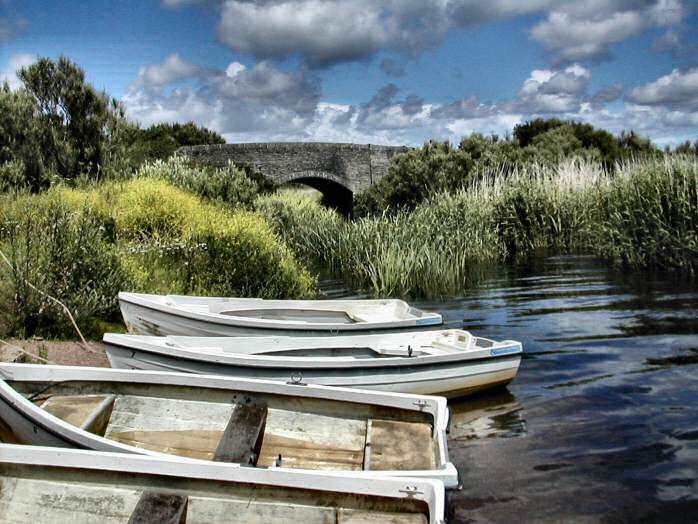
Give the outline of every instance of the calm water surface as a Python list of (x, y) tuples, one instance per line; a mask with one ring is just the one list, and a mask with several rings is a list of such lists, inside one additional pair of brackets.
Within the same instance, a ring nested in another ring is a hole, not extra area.
[[(421, 302), (420, 306), (442, 312), (448, 328), (464, 325), (475, 334), (499, 339), (510, 338), (523, 341), (526, 353), (518, 376), (508, 388), (451, 403), (452, 424), (449, 445), (451, 458), (460, 471), (463, 488), (449, 495), (449, 522), (668, 522), (698, 522), (698, 284), (674, 277), (612, 271), (590, 257), (556, 257), (540, 260), (525, 267), (496, 269), (479, 288), (466, 296), (444, 302)], [(324, 288), (329, 295), (343, 293), (329, 282)]]

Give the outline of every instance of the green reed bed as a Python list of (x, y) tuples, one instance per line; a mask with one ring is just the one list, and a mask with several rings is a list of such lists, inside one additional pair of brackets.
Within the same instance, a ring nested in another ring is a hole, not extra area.
[(693, 275), (698, 271), (698, 162), (695, 156), (673, 156), (640, 163), (632, 163), (620, 166), (614, 179), (600, 191), (593, 226), (589, 232), (589, 246), (593, 252), (618, 264), (636, 268), (654, 268), (678, 270)]
[(634, 267), (673, 268), (696, 272), (698, 203), (696, 193), (697, 161), (684, 157), (670, 157), (663, 160), (651, 160), (621, 165), (613, 177), (596, 164), (588, 161), (568, 160), (554, 166), (523, 166), (507, 176), (495, 173), (460, 191), (433, 195), (413, 211), (347, 222), (335, 213), (308, 199), (289, 194), (258, 198), (257, 207), (302, 259), (327, 270), (354, 286), (368, 290), (379, 296), (417, 296), (434, 297), (457, 294), (476, 282), (487, 265), (528, 256), (540, 250), (568, 253), (593, 253), (614, 263)]

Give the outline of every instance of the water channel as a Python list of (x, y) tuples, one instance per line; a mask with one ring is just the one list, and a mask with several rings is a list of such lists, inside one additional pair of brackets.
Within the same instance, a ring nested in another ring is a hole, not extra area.
[[(495, 268), (479, 286), (463, 296), (440, 302), (417, 302), (418, 306), (443, 313), (447, 328), (465, 326), (475, 334), (492, 338), (522, 340), (526, 352), (517, 379), (506, 388), (451, 403), (450, 454), (462, 477), (462, 489), (449, 493), (449, 523), (600, 522), (609, 523), (698, 522), (698, 283), (674, 276), (613, 270), (591, 257), (568, 256), (540, 259), (522, 266)], [(322, 289), (330, 296), (351, 294), (336, 283), (325, 282)]]

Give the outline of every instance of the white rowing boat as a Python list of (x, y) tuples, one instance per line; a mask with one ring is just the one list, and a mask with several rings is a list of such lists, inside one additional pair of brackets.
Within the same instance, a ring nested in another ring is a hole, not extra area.
[(190, 374), (23, 364), (0, 364), (0, 441), (154, 455), (171, 454), (190, 460), (211, 460), (246, 466), (290, 468), (296, 470), (345, 470), (366, 478), (392, 476), (440, 479), (450, 487), (457, 485), (457, 472), (449, 461), (446, 437), (448, 410), (445, 398), (373, 392), (318, 386), (290, 385), (276, 382)]
[(324, 336), (338, 334), (377, 332), (408, 329), (413, 330), (443, 324), (441, 315), (420, 310), (401, 300), (270, 300), (251, 298), (227, 298), (160, 295), (120, 292), (119, 299), (122, 315), (130, 333), (143, 335), (238, 336), (280, 335), (291, 336)]
[(496, 341), (474, 336), (463, 330), (441, 330), (327, 337), (194, 337), (176, 336), (158, 337), (116, 334), (105, 334), (103, 339), (111, 366), (115, 368), (150, 370), (161, 370), (255, 378), (421, 394), (437, 394), (453, 397), (508, 383), (516, 376), (522, 356), (522, 344), (515, 341)]
[(379, 524), (383, 523), (428, 524), (442, 523), (444, 518), (444, 485), (436, 480), (363, 479), (349, 473), (335, 475), (318, 472), (299, 472), (276, 469), (232, 468), (227, 465), (203, 462), (186, 464), (172, 459), (92, 451), (0, 444), (0, 521), (7, 524), (43, 523), (66, 524), (178, 523), (182, 524), (225, 523), (294, 523)]

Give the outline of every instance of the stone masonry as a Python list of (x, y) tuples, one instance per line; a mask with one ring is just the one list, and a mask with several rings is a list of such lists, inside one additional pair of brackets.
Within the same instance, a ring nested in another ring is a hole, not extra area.
[(362, 192), (375, 182), (387, 174), (391, 157), (397, 153), (408, 151), (408, 147), (392, 146), (379, 146), (366, 144), (322, 143), (244, 143), (236, 144), (188, 146), (180, 148), (177, 153), (188, 157), (197, 162), (224, 167), (229, 160), (238, 163), (248, 163), (256, 167), (259, 171), (279, 184), (295, 181), (299, 181), (315, 187), (312, 180), (316, 180), (323, 189), (334, 184), (322, 184), (322, 180), (334, 182), (354, 194)]

